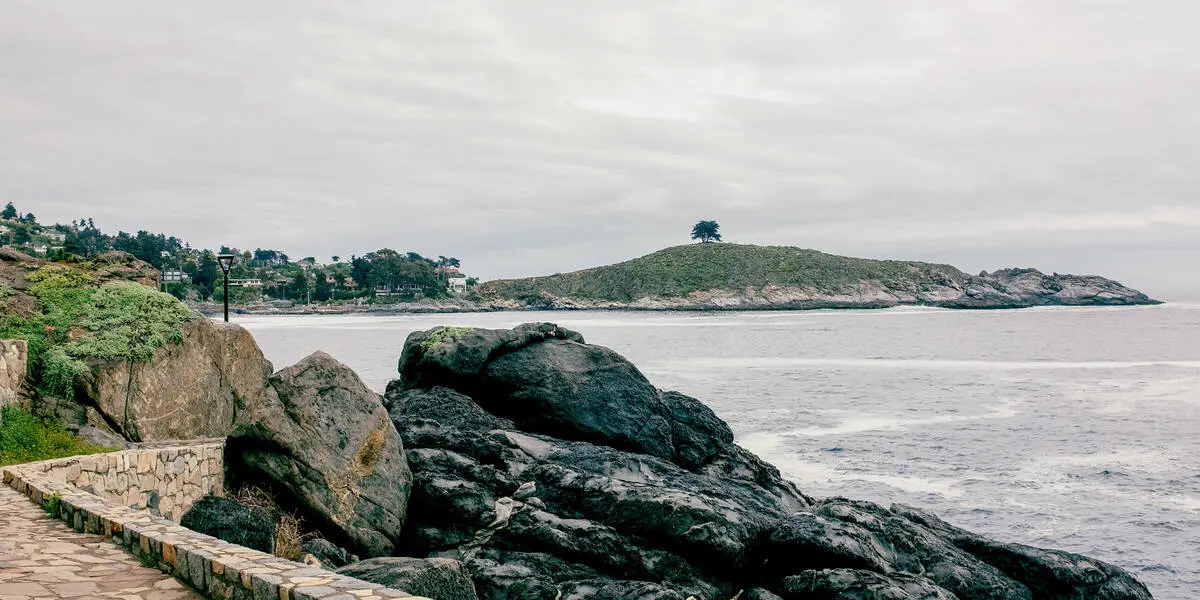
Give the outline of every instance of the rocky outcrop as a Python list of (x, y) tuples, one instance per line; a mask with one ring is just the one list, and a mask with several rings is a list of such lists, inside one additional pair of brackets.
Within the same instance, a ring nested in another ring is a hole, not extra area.
[(359, 561), (358, 557), (322, 538), (315, 538), (304, 543), (302, 547), (304, 553), (313, 556), (325, 569), (336, 569)]
[(433, 600), (477, 600), (474, 585), (459, 561), (442, 558), (421, 559), (398, 557), (368, 559), (337, 570), (338, 573), (406, 592), (415, 596), (429, 598)]
[(0, 408), (11, 405), (24, 404), (26, 376), (27, 372), (28, 346), (26, 340), (0, 340)]
[(243, 416), (263, 401), (272, 369), (249, 332), (239, 326), (198, 318), (184, 325), (182, 343), (160, 347), (150, 362), (114, 361), (92, 365), (92, 370), (76, 379), (75, 402), (86, 407), (93, 407), (113, 431), (132, 441), (147, 441), (221, 437), (229, 434)]
[(277, 525), (268, 513), (239, 504), (231, 499), (209, 496), (202, 499), (184, 514), (179, 522), (183, 527), (236, 544), (271, 554), (275, 551)]
[(790, 310), (856, 308), (884, 308), (909, 305), (962, 309), (994, 309), (1042, 306), (1109, 306), (1148, 305), (1161, 303), (1139, 291), (1103, 277), (1053, 274), (1047, 275), (1035, 269), (1006, 269), (976, 276), (960, 273), (927, 280), (895, 281), (865, 280), (832, 289), (812, 286), (766, 285), (737, 288), (714, 288), (677, 296), (645, 296), (626, 301), (600, 300), (555, 295), (547, 292), (518, 299), (496, 297), (488, 298), (488, 307), (498, 310), (536, 309), (541, 310)]
[(389, 555), (398, 541), (405, 518), (412, 479), (401, 441), (376, 393), (369, 390), (352, 370), (320, 351), (271, 376), (268, 388), (252, 411), (227, 440), (226, 462), (236, 484), (251, 484), (270, 489), (285, 507), (295, 507), (331, 540), (371, 556)]
[(400, 362), (401, 378), (390, 385), (385, 400), (414, 476), (407, 523), (395, 551), (409, 556), (454, 558), (462, 562), (486, 600), (580, 598), (725, 599), (742, 592), (748, 598), (920, 598), (924, 599), (1151, 598), (1145, 587), (1117, 567), (1071, 554), (1000, 543), (952, 527), (921, 511), (834, 498), (814, 502), (781, 478), (777, 470), (734, 443), (729, 428), (697, 399), (654, 389), (634, 367), (609, 350), (586, 344), (579, 334), (548, 324), (533, 324), (506, 331), (440, 329), (411, 335)]
[(399, 368), (403, 384), (412, 390), (441, 385), (467, 395), (488, 413), (511, 421), (514, 429), (551, 435), (564, 440), (588, 442), (659, 457), (692, 469), (701, 468), (732, 445), (732, 431), (702, 403), (676, 392), (659, 392), (632, 363), (607, 348), (585, 344), (581, 335), (551, 324), (526, 324), (511, 330), (441, 328), (413, 334), (406, 343)]

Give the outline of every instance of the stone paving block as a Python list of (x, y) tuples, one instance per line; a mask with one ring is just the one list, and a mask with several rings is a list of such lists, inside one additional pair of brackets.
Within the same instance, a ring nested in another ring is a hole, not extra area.
[[(156, 497), (165, 516), (177, 518), (204, 494), (222, 494), (223, 440), (204, 440), (185, 445), (143, 444), (132, 450), (0, 468), (5, 487), (0, 488), (0, 526), (35, 545), (26, 547), (0, 540), (0, 598), (118, 598), (168, 600), (192, 600), (203, 597), (227, 600), (372, 600), (386, 598), (414, 598), (409, 594), (255, 551), (183, 528), (170, 519), (150, 514), (146, 509), (149, 498)], [(58, 516), (77, 531), (45, 516), (39, 505), (51, 498), (59, 498)], [(90, 483), (86, 492), (72, 484), (82, 481)]]

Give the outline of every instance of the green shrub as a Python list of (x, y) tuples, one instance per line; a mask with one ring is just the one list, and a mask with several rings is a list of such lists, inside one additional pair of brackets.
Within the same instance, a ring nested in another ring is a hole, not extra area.
[(43, 509), (47, 515), (54, 518), (58, 517), (62, 496), (57, 492), (56, 492), (43, 502)]
[(2, 414), (3, 421), (0, 425), (0, 465), (18, 464), (78, 455), (112, 451), (111, 449), (81, 441), (57, 424), (43, 421), (24, 410), (14, 406), (4, 407)]
[(35, 377), (44, 393), (67, 398), (73, 397), (73, 382), (77, 376), (87, 371), (89, 361), (130, 360), (142, 362), (150, 360), (159, 346), (182, 341), (182, 324), (198, 316), (172, 296), (132, 282), (110, 282), (95, 288), (93, 276), (81, 268), (61, 265), (46, 265), (29, 274), (29, 293), (40, 301), (42, 314), (30, 318), (7, 314), (0, 322), (0, 337), (26, 339), (29, 345), (29, 364), (34, 367)]

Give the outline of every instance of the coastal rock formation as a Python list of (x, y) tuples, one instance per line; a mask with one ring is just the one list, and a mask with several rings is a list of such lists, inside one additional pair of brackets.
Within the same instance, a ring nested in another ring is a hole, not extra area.
[(548, 324), (534, 324), (507, 331), (437, 329), (409, 336), (400, 363), (401, 379), (390, 384), (385, 400), (414, 477), (407, 522), (394, 551), (410, 556), (455, 558), (463, 563), (484, 600), (582, 598), (726, 599), (742, 592), (748, 598), (829, 598), (1016, 599), (1051, 598), (1148, 599), (1148, 590), (1123, 570), (1085, 557), (997, 542), (954, 528), (919, 510), (839, 499), (814, 500), (803, 495), (771, 466), (733, 443), (728, 427), (699, 402), (681, 394), (655, 390), (637, 370), (612, 351), (586, 344), (579, 334)]
[(108, 427), (130, 441), (151, 441), (225, 436), (232, 431), (239, 418), (262, 401), (268, 389), (268, 378), (273, 370), (249, 332), (239, 326), (199, 318), (184, 325), (182, 343), (160, 347), (150, 362), (113, 361), (93, 365), (91, 371), (76, 379), (75, 400), (80, 406), (94, 408)]
[(387, 557), (366, 560), (338, 569), (338, 573), (406, 592), (415, 596), (429, 598), (433, 600), (476, 600), (477, 596), (474, 585), (459, 561), (442, 558), (423, 559), (400, 557)]
[(585, 344), (580, 334), (549, 324), (524, 324), (512, 330), (456, 329), (443, 328), (412, 334), (406, 344), (400, 363), (401, 382), (412, 390), (441, 385), (467, 395), (488, 413), (511, 421), (515, 429), (652, 455), (697, 470), (731, 447), (734, 438), (727, 425), (702, 403), (677, 392), (660, 392), (627, 360), (607, 348)]
[(317, 352), (271, 376), (268, 391), (226, 442), (226, 464), (234, 484), (250, 484), (270, 489), (286, 506), (296, 507), (332, 541), (342, 543), (373, 557), (389, 555), (399, 540), (406, 513), (412, 480), (403, 446), (377, 394), (367, 388), (353, 371), (325, 353)]
[(908, 261), (876, 260), (838, 256), (801, 248), (728, 244), (697, 244), (667, 249), (623, 263), (544, 277), (486, 282), (476, 291), (491, 308), (502, 309), (768, 310), (773, 309), (882, 308), (903, 305), (918, 305), (951, 308), (1015, 308), (1052, 305), (1080, 306), (1157, 304), (1144, 294), (1105, 277), (1045, 274), (1035, 269), (1007, 269), (972, 276), (950, 265)]
[(268, 553), (275, 552), (277, 526), (271, 516), (262, 511), (247, 507), (227, 498), (209, 496), (200, 500), (181, 517), (180, 524), (192, 530), (243, 546)]

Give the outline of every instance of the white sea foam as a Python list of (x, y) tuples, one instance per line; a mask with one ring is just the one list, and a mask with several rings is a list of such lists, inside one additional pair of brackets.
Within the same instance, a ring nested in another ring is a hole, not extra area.
[(1002, 419), (1014, 417), (1019, 413), (1017, 409), (1018, 403), (1006, 402), (988, 407), (988, 412), (974, 415), (952, 414), (935, 414), (919, 418), (905, 418), (892, 415), (867, 415), (851, 417), (832, 427), (809, 427), (795, 429), (777, 434), (783, 436), (796, 436), (817, 437), (874, 431), (902, 430), (922, 426), (990, 419)]

